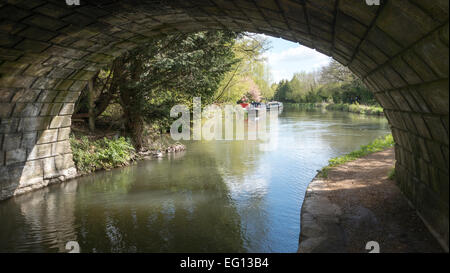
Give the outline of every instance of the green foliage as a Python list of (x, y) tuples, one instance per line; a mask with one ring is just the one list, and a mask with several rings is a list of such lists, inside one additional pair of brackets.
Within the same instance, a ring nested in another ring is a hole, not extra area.
[(348, 112), (363, 114), (372, 115), (383, 115), (383, 108), (379, 106), (373, 105), (369, 106), (356, 103), (354, 104), (327, 104), (326, 109), (330, 110), (334, 110)]
[(85, 135), (78, 139), (71, 135), (70, 140), (74, 161), (78, 170), (83, 173), (89, 173), (99, 169), (109, 169), (120, 166), (127, 165), (130, 160), (134, 157), (134, 148), (130, 140), (123, 137), (112, 139), (105, 138), (93, 141), (89, 140)]
[(387, 135), (376, 139), (372, 142), (366, 145), (362, 145), (359, 149), (348, 154), (338, 157), (333, 158), (329, 160), (329, 165), (323, 168), (320, 172), (321, 176), (326, 178), (328, 176), (328, 172), (329, 168), (342, 164), (352, 161), (361, 157), (363, 157), (372, 153), (382, 151), (395, 145), (392, 134)]
[(112, 78), (109, 82), (109, 97), (116, 97), (123, 110), (123, 120), (126, 130), (130, 135), (137, 150), (145, 149), (144, 144), (144, 123), (158, 123), (159, 127), (167, 129), (171, 123), (170, 110), (175, 104), (184, 104), (191, 105), (193, 97), (197, 96), (202, 98), (202, 103), (207, 104), (212, 103), (216, 91), (224, 76), (233, 66), (237, 61), (234, 54), (233, 45), (238, 34), (230, 31), (204, 31), (195, 33), (177, 33), (156, 38), (139, 48), (131, 51), (116, 59), (110, 69)]
[(352, 104), (357, 103), (370, 105), (377, 104), (372, 92), (365, 87), (361, 80), (357, 77), (347, 68), (332, 60), (328, 66), (323, 67), (321, 71), (316, 71), (308, 73), (304, 72), (296, 73), (290, 81), (283, 80), (276, 86), (275, 95), (276, 100), (285, 102), (306, 103), (313, 103), (328, 102), (348, 104)]
[(176, 104), (190, 101), (193, 96), (201, 96), (205, 103), (211, 100), (226, 72), (230, 70), (236, 61), (232, 48), (237, 34), (233, 32), (221, 31), (212, 31), (187, 34), (181, 34), (169, 35), (153, 41), (123, 57), (121, 64), (123, 68), (119, 85), (121, 92), (126, 92), (129, 96), (130, 103), (126, 105), (129, 111), (136, 112), (148, 119), (167, 117), (171, 107)]
[(234, 54), (237, 61), (232, 68), (225, 76), (217, 90), (215, 101), (220, 103), (235, 102), (246, 96), (251, 100), (259, 101), (261, 98), (272, 99), (274, 92), (269, 83), (271, 75), (269, 68), (266, 64), (262, 54), (267, 50), (268, 44), (266, 39), (256, 35), (250, 34), (246, 34), (237, 39), (233, 47)]

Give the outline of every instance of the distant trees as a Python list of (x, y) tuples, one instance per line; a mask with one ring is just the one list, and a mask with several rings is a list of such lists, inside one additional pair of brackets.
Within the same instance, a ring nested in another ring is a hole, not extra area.
[(283, 80), (276, 85), (274, 99), (287, 102), (308, 103), (328, 102), (341, 103), (347, 103), (376, 104), (376, 101), (371, 91), (367, 89), (359, 78), (351, 72), (348, 68), (343, 66), (333, 59), (329, 65), (325, 66), (321, 70), (308, 73), (304, 72), (296, 73), (291, 80)]

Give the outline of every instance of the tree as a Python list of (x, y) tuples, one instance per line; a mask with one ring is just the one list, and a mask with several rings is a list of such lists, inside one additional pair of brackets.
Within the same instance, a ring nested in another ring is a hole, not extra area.
[(238, 61), (234, 65), (230, 72), (226, 74), (219, 87), (215, 99), (216, 102), (234, 102), (242, 98), (250, 89), (254, 89), (254, 83), (257, 87), (261, 96), (266, 97), (272, 97), (273, 93), (269, 86), (270, 78), (270, 72), (265, 62), (263, 54), (269, 47), (268, 41), (260, 35), (246, 33), (238, 38), (233, 48), (233, 51)]
[(339, 83), (344, 82), (349, 82), (357, 78), (348, 68), (342, 65), (333, 59), (327, 66), (322, 67), (319, 78), (321, 84)]
[(144, 146), (144, 126), (146, 122), (159, 122), (169, 124), (170, 109), (174, 105), (180, 103), (192, 104), (192, 97), (199, 95), (206, 104), (212, 102), (216, 91), (226, 72), (230, 70), (237, 61), (233, 50), (233, 46), (238, 34), (230, 31), (212, 31), (186, 34), (182, 33), (164, 36), (153, 40), (144, 46), (129, 52), (116, 59), (111, 67), (101, 72), (98, 77), (96, 107), (103, 112), (111, 101), (117, 101), (123, 109), (125, 127), (132, 138), (137, 151)]
[(336, 61), (332, 60), (328, 65), (323, 67), (319, 72), (315, 71), (307, 73), (303, 72), (296, 73), (290, 81), (285, 80), (279, 83), (276, 90), (276, 98), (282, 101), (305, 103), (314, 103), (333, 100), (334, 103), (352, 103), (375, 104), (376, 102), (372, 92), (365, 87), (361, 80), (346, 67), (343, 66)]

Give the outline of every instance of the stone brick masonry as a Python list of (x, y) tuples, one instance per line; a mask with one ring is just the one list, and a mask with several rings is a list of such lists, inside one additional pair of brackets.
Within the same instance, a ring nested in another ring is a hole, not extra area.
[(185, 32), (212, 29), (226, 29), (263, 33), (300, 43), (336, 59), (356, 73), (373, 92), (384, 109), (391, 126), (396, 143), (396, 164), (398, 184), (425, 221), (448, 246), (449, 216), (449, 128), (448, 49), (449, 43), (448, 0), (397, 0), (381, 1), (381, 5), (367, 5), (364, 0), (125, 0), (81, 0), (81, 6), (67, 6), (64, 0), (0, 0), (0, 199), (70, 178), (76, 175), (68, 139), (74, 103), (89, 79), (102, 67), (124, 52), (137, 47), (157, 35), (179, 31)]

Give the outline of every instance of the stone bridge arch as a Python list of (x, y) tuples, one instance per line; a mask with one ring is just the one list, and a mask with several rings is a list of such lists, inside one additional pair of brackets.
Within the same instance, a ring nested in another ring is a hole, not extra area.
[(391, 126), (396, 143), (396, 171), (399, 185), (425, 221), (448, 249), (449, 213), (449, 166), (448, 51), (449, 40), (448, 0), (423, 1), (419, 0), (381, 0), (381, 5), (367, 5), (365, 0), (122, 0), (80, 0), (81, 5), (68, 6), (64, 0), (0, 0), (0, 200), (33, 189), (70, 178), (76, 174), (68, 140), (74, 103), (89, 79), (102, 67), (124, 52), (143, 44), (156, 35), (178, 31), (186, 32), (210, 29), (225, 29), (263, 33), (297, 42), (332, 57), (355, 72), (373, 92), (383, 108)]

